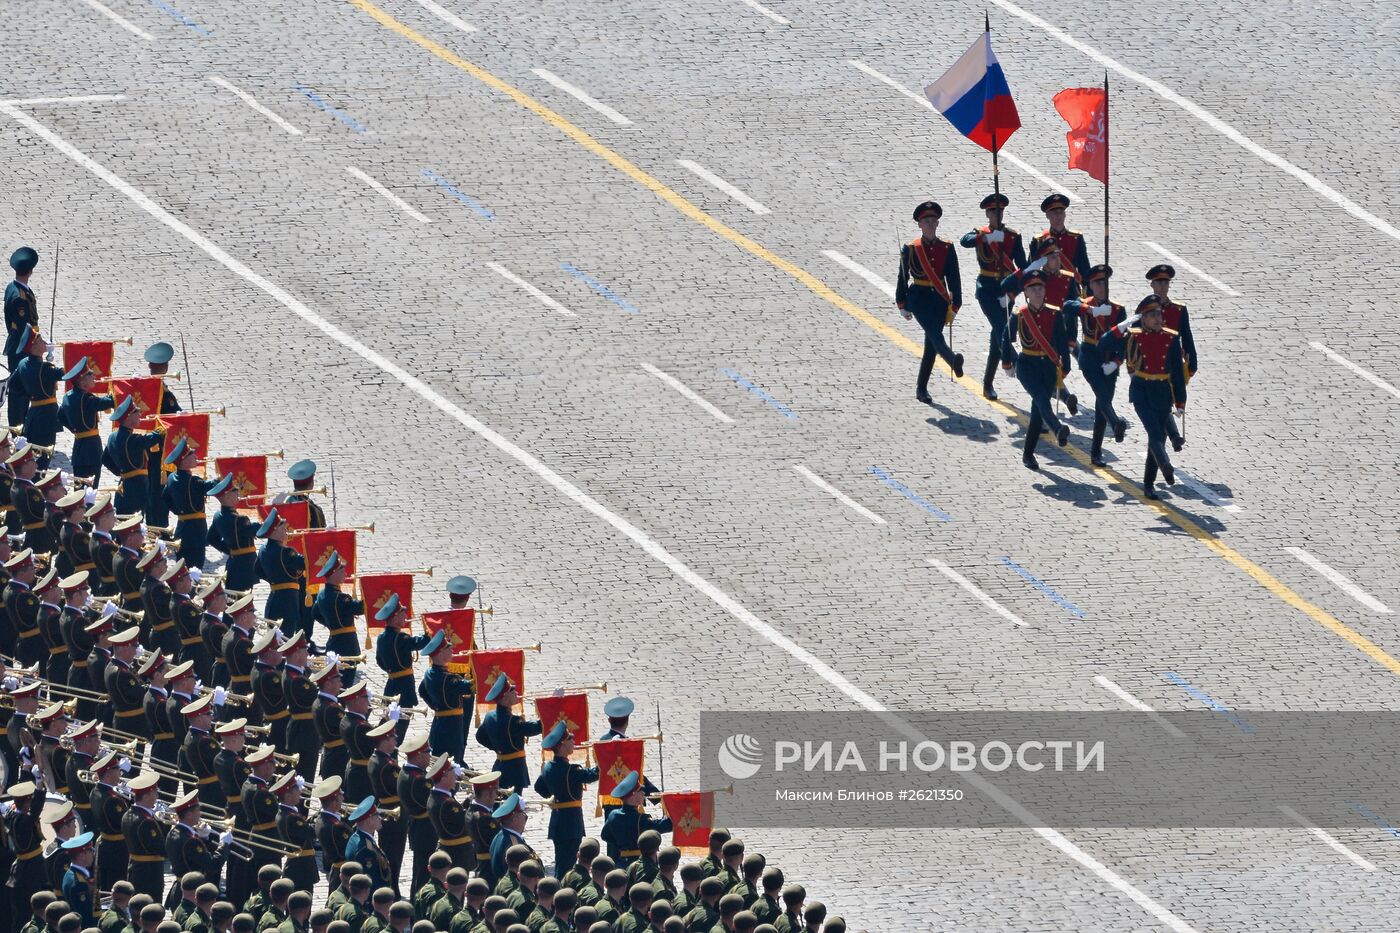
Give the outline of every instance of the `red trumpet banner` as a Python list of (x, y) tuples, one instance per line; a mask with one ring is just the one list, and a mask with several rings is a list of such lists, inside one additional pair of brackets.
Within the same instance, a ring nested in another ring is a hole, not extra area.
[[(165, 429), (164, 442), (162, 450), (162, 463), (181, 439), (186, 439), (188, 446), (193, 448), (197, 457), (207, 459), (210, 436), (210, 415), (206, 413), (180, 413), (155, 416), (156, 424)], [(168, 472), (173, 472), (174, 465), (163, 467)], [(198, 468), (202, 473), (203, 467)]]
[(107, 391), (114, 360), (114, 343), (110, 341), (70, 341), (63, 344), (63, 367), (65, 372), (69, 371), (85, 356), (88, 360), (88, 367), (96, 373), (97, 379), (94, 391), (101, 394)]
[(305, 501), (291, 501), (276, 504), (258, 503), (257, 508), (260, 521), (265, 521), (270, 512), (275, 508), (279, 516), (288, 523), (292, 531), (306, 531), (310, 525), (309, 504)]
[(308, 530), (292, 539), (292, 544), (306, 560), (308, 586), (320, 587), (320, 580), (314, 577), (315, 571), (326, 562), (332, 551), (336, 552), (347, 567), (347, 577), (353, 581), (357, 571), (357, 552), (356, 531), (352, 529), (329, 528)]
[(612, 804), (612, 793), (618, 783), (632, 771), (643, 774), (645, 741), (641, 739), (613, 739), (592, 744), (592, 750), (599, 772), (597, 791), (600, 802)]
[(481, 650), (471, 652), (470, 662), (476, 689), (476, 704), (481, 705), (495, 705), (484, 698), (499, 675), (505, 674), (518, 692), (523, 696), (524, 689), (525, 661), (523, 649), (507, 649)]
[(141, 427), (149, 429), (153, 423), (153, 416), (159, 412), (160, 404), (163, 394), (163, 384), (161, 378), (148, 376), (111, 379), (111, 386), (115, 402), (118, 407), (127, 396), (134, 396), (134, 406), (140, 409), (142, 418)]
[(447, 666), (449, 673), (468, 674), (472, 671), (472, 656), (474, 641), (475, 610), (471, 608), (462, 608), (423, 613), (422, 623), (425, 634), (431, 636), (441, 630), (445, 630), (447, 639), (452, 648), (451, 658)]
[(413, 616), (413, 573), (379, 573), (360, 575), (357, 580), (362, 600), (365, 606), (366, 632), (366, 648), (370, 647), (375, 639), (385, 628), (384, 624), (375, 619), (375, 615), (384, 605), (392, 594), (397, 594), (401, 605), (405, 608), (410, 618)]
[(245, 455), (215, 458), (215, 476), (220, 477), (233, 473), (233, 484), (240, 496), (237, 509), (255, 509), (267, 492), (267, 457), (263, 455)]
[[(576, 744), (586, 742), (589, 719), (588, 698), (586, 693), (579, 693), (560, 696), (539, 696), (534, 698), (537, 717), (542, 725), (542, 735), (548, 735), (560, 721), (565, 722), (568, 733)], [(586, 750), (576, 749), (572, 757), (582, 758), (586, 754)], [(546, 759), (553, 755), (551, 751), (543, 751), (543, 755)]]
[(714, 791), (699, 792), (679, 792), (662, 794), (662, 806), (665, 813), (672, 821), (672, 844), (680, 848), (685, 855), (698, 856), (708, 854), (709, 836), (714, 824)]

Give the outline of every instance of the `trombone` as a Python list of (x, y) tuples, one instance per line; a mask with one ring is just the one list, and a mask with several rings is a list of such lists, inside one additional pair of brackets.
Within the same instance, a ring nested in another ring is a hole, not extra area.
[[(134, 621), (139, 621), (144, 617), (144, 610), (130, 610), (122, 608), (116, 600), (111, 600), (101, 603), (101, 611), (104, 611), (108, 605), (116, 605), (115, 613), (120, 617)], [(99, 604), (94, 603), (94, 608)]]
[(295, 844), (276, 836), (272, 836), (235, 826), (234, 821), (231, 817), (216, 825), (221, 826), (233, 835), (235, 841), (252, 848), (256, 848), (285, 857), (292, 855), (300, 851), (300, 847)]

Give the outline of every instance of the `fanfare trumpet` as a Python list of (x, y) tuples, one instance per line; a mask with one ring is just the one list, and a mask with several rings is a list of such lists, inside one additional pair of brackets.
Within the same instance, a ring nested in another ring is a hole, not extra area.
[(244, 731), (251, 734), (265, 737), (271, 734), (271, 725), (245, 725)]
[[(568, 686), (556, 688), (566, 694), (574, 694), (591, 691), (606, 692), (608, 688), (607, 682), (601, 682), (599, 683), (586, 685)], [(553, 692), (548, 693), (536, 694), (531, 695), (530, 699), (541, 698), (546, 698), (552, 696)]]
[(385, 808), (381, 807), (378, 811), (383, 819), (396, 821), (400, 819), (401, 813), (401, 807)]
[(108, 605), (116, 605), (115, 612), (118, 616), (135, 621), (142, 619), (144, 615), (144, 611), (138, 610), (129, 610), (122, 608), (114, 601), (109, 601), (98, 604), (94, 602), (94, 607), (104, 611)]
[(182, 372), (170, 372), (163, 374), (159, 374), (159, 378), (165, 381), (174, 381), (179, 382), (183, 380)]
[[(370, 533), (374, 533), (376, 529), (376, 522), (373, 521), (365, 525), (335, 526), (334, 530), (345, 530), (364, 531)], [(299, 535), (306, 534), (307, 530), (297, 530), (289, 533), (291, 535)]]
[(153, 536), (170, 536), (174, 534), (175, 530), (174, 526), (165, 526), (143, 525), (144, 534), (148, 537)]
[(94, 338), (94, 342), (109, 342), (115, 344), (133, 345), (134, 341), (133, 337), (129, 336), (125, 338), (108, 338), (102, 339)]
[[(244, 501), (257, 502), (265, 502), (286, 495), (283, 493), (269, 493), (261, 496), (251, 497), (244, 497)], [(314, 488), (296, 491), (297, 494), (305, 494), (328, 495), (328, 486), (321, 486)]]
[(273, 757), (276, 762), (280, 764), (285, 765), (291, 768), (295, 768), (299, 763), (300, 753), (295, 753), (288, 755), (274, 752)]
[[(661, 742), (665, 739), (662, 733), (656, 733), (651, 735), (641, 736), (629, 736), (630, 739)], [(585, 742), (574, 745), (576, 749), (587, 749), (602, 743), (594, 742)]]

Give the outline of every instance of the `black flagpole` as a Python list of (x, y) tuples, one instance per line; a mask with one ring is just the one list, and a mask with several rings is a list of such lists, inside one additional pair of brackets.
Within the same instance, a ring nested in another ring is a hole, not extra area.
[[(1111, 176), (1110, 169), (1110, 159), (1111, 151), (1109, 143), (1110, 135), (1109, 108), (1109, 82), (1107, 70), (1104, 79), (1104, 159), (1105, 163), (1104, 196), (1104, 264), (1109, 265), (1109, 209), (1110, 197), (1109, 188)], [(1106, 279), (1106, 291), (1109, 283)]]

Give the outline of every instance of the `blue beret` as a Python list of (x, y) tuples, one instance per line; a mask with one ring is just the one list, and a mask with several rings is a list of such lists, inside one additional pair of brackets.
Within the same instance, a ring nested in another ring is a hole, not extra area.
[(335, 569), (340, 562), (340, 558), (338, 552), (333, 549), (327, 559), (316, 572), (317, 577), (325, 578), (329, 576)]
[(518, 793), (513, 793), (503, 801), (492, 813), (493, 818), (502, 819), (521, 807), (521, 801)]
[(631, 771), (623, 778), (618, 782), (613, 791), (612, 796), (622, 799), (637, 789), (640, 783), (640, 777), (637, 771)]
[(21, 333), (17, 347), (17, 351), (22, 354), (26, 352), (32, 341), (33, 337), (37, 336), (38, 331), (27, 323)]
[(168, 455), (164, 458), (163, 463), (167, 465), (171, 465), (177, 463), (184, 454), (188, 447), (187, 438), (182, 437)]
[(376, 804), (376, 798), (372, 795), (364, 798), (354, 809), (349, 818), (352, 822), (356, 822), (365, 817), (375, 810)]
[(61, 843), (61, 849), (66, 850), (76, 850), (92, 844), (94, 837), (94, 833), (90, 831), (86, 831)]
[(62, 377), (64, 381), (72, 381), (78, 378), (84, 371), (87, 367), (89, 358), (85, 356), (81, 359), (67, 372)]
[(303, 459), (293, 464), (288, 470), (287, 474), (293, 481), (302, 481), (310, 479), (315, 475), (316, 470), (316, 466), (315, 462), (309, 459)]
[(1040, 206), (1043, 212), (1047, 212), (1052, 209), (1057, 208), (1063, 208), (1067, 209), (1070, 205), (1070, 200), (1066, 195), (1059, 193), (1055, 193), (1046, 197), (1042, 202)]
[(263, 522), (259, 527), (256, 533), (256, 537), (261, 538), (265, 538), (269, 535), (276, 524), (279, 517), (276, 507), (273, 507)]
[(458, 575), (449, 579), (446, 586), (447, 592), (452, 595), (463, 596), (470, 596), (477, 588), (477, 584), (473, 577), (463, 575)]
[(421, 652), (424, 655), (430, 656), (441, 648), (446, 641), (446, 635), (445, 630), (441, 629), (434, 634), (424, 646)]
[(546, 750), (552, 749), (561, 743), (568, 734), (567, 722), (560, 720), (542, 740), (542, 747)]
[(208, 494), (216, 496), (224, 492), (231, 487), (233, 480), (233, 472), (227, 473), (212, 486), (208, 489)]
[(609, 700), (605, 705), (604, 710), (605, 715), (610, 718), (623, 718), (631, 715), (635, 708), (635, 703), (629, 698), (620, 696)]
[(495, 702), (506, 690), (510, 684), (509, 679), (503, 672), (497, 679), (485, 696), (486, 702)]
[(375, 619), (380, 622), (387, 621), (397, 612), (400, 607), (400, 600), (396, 593), (392, 593), (381, 608), (375, 613)]
[(148, 347), (144, 354), (145, 361), (152, 364), (167, 364), (173, 358), (174, 350), (171, 344), (164, 342), (158, 342)]
[(14, 251), (10, 259), (10, 265), (17, 273), (24, 274), (33, 270), (38, 261), (38, 252), (31, 247), (23, 246)]
[(116, 406), (109, 420), (114, 423), (122, 419), (130, 410), (134, 403), (135, 395), (129, 395)]

